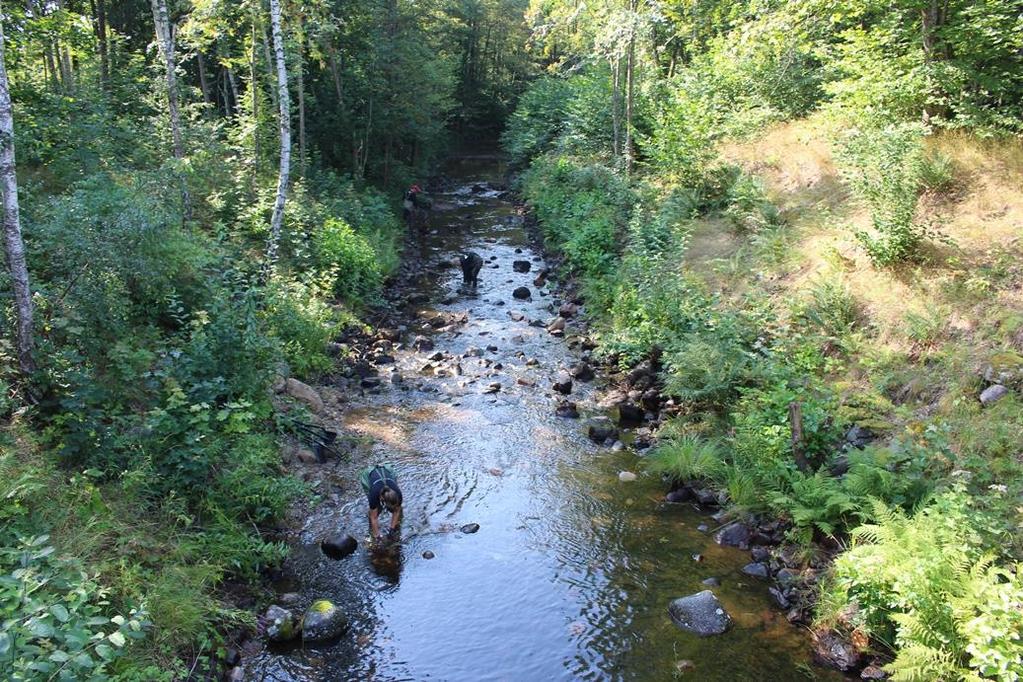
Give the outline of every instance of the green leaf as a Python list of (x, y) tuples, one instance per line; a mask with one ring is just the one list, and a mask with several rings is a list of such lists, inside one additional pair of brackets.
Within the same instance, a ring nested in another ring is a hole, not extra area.
[(109, 641), (117, 647), (123, 647), (126, 642), (125, 636), (119, 631), (115, 631), (108, 636)]
[(67, 661), (71, 658), (69, 654), (62, 650), (56, 650), (49, 656), (50, 660), (56, 663), (63, 663)]
[(70, 617), (67, 608), (61, 604), (54, 604), (48, 610), (62, 623), (66, 623)]
[(95, 648), (96, 653), (103, 659), (108, 661), (112, 659), (114, 655), (114, 650), (109, 646), (105, 644), (98, 644)]
[(12, 638), (8, 632), (0, 632), (0, 656), (7, 654), (10, 650), (12, 645)]

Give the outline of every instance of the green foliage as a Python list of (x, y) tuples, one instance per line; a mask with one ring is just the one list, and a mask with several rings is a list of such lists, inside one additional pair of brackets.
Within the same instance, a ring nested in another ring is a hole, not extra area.
[(262, 313), (273, 336), (279, 343), (282, 354), (292, 373), (301, 378), (313, 376), (330, 368), (332, 361), (327, 352), (327, 343), (333, 339), (342, 326), (343, 318), (342, 312), (328, 303), (335, 282), (326, 281), (325, 275), (319, 281), (311, 277), (305, 280), (290, 280), (279, 278), (272, 282), (268, 288), (266, 302)]
[(717, 443), (692, 434), (682, 434), (675, 437), (662, 438), (658, 445), (648, 456), (646, 466), (648, 471), (665, 476), (676, 482), (682, 482), (701, 479), (715, 479), (720, 472), (723, 464), (720, 448)]
[(150, 625), (144, 609), (132, 609), (126, 618), (113, 610), (109, 601), (109, 591), (73, 562), (57, 558), (47, 536), (43, 535), (0, 545), (0, 672), (9, 680), (88, 680), (97, 682), (110, 679), (116, 661), (133, 640), (141, 639)]
[(376, 259), (376, 252), (368, 241), (354, 231), (348, 223), (339, 219), (327, 219), (315, 236), (315, 251), (321, 267), (332, 275), (334, 292), (344, 300), (357, 302), (370, 300), (379, 293), (382, 286), (382, 273)]
[(855, 234), (875, 264), (885, 266), (914, 258), (919, 255), (919, 247), (927, 235), (927, 230), (914, 218), (922, 185), (921, 172), (923, 153), (922, 141), (923, 131), (919, 125), (902, 124), (852, 131), (843, 141), (839, 155), (846, 167), (846, 176), (853, 187), (870, 208), (874, 234), (860, 231)]
[(836, 277), (822, 277), (811, 284), (808, 298), (797, 306), (797, 313), (810, 329), (829, 337), (840, 338), (851, 330), (856, 324), (860, 316), (859, 306), (846, 284)]
[(568, 80), (554, 77), (543, 77), (534, 81), (521, 96), (513, 113), (509, 118), (501, 138), (502, 146), (508, 153), (513, 164), (523, 165), (551, 149), (564, 128), (567, 105), (572, 91), (572, 85)]
[(758, 178), (739, 172), (727, 191), (725, 214), (740, 232), (748, 234), (755, 234), (781, 225), (781, 217), (777, 208), (767, 199), (763, 184)]
[[(837, 559), (822, 602), (829, 610), (819, 613), (820, 622), (831, 625), (843, 620), (845, 627), (862, 627), (882, 641), (898, 647), (896, 658), (888, 667), (895, 679), (909, 681), (943, 679), (1017, 679), (1023, 671), (1023, 650), (1019, 638), (1023, 628), (1023, 585), (1018, 568), (999, 568), (981, 551), (982, 541), (977, 526), (987, 524), (962, 489), (947, 491), (912, 516), (876, 502), (873, 514), (878, 521), (853, 530), (854, 546)], [(854, 614), (852, 619), (838, 617), (841, 611)]]

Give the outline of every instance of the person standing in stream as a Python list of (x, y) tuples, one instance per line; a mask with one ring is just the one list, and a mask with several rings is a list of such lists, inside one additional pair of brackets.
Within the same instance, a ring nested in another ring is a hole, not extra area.
[(385, 464), (381, 464), (366, 468), (360, 473), (359, 480), (368, 499), (369, 510), (368, 515), (372, 540), (379, 540), (383, 537), (380, 531), (379, 515), (382, 507), (391, 513), (390, 529), (387, 534), (392, 539), (398, 537), (402, 516), (402, 495), (392, 468)]

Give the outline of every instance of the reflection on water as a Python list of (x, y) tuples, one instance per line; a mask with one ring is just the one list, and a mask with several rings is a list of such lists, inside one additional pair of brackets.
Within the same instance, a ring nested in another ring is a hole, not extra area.
[[(466, 158), (453, 165), (457, 186), (439, 197), (421, 246), (428, 268), (422, 286), (435, 302), (416, 312), (465, 314), (467, 322), (433, 334), (436, 350), (424, 354), (406, 349), (395, 354), (404, 382), (356, 398), (343, 426), (373, 439), (370, 456), (332, 465), (347, 485), (338, 504), (323, 504), (308, 518), (286, 567), (306, 604), (328, 597), (348, 613), (352, 630), (339, 642), (326, 648), (263, 653), (246, 664), (253, 680), (664, 680), (679, 676), (701, 680), (802, 680), (808, 659), (805, 638), (772, 608), (765, 586), (739, 573), (749, 555), (715, 545), (695, 528), (708, 520), (689, 507), (664, 505), (661, 482), (645, 476), (627, 484), (618, 481), (619, 470), (642, 471), (641, 457), (629, 451), (614, 453), (594, 446), (582, 434), (580, 421), (555, 418), (551, 379), (574, 359), (564, 342), (528, 322), (553, 317), (552, 294), (532, 282), (543, 263), (530, 248), (520, 215), (484, 181), (500, 172), (492, 159)], [(403, 540), (383, 550), (361, 549), (341, 562), (326, 559), (316, 545), (325, 534), (343, 531), (366, 537), (366, 500), (355, 478), (362, 467), (382, 460), (394, 465), (404, 497)], [(716, 593), (737, 623), (726, 635), (704, 640), (680, 632), (665, 612), (670, 599), (705, 589), (701, 581), (713, 575), (722, 581)], [(485, 258), (477, 292), (463, 291), (456, 254), (470, 248)], [(572, 396), (584, 413), (593, 410), (591, 385), (578, 382)], [(518, 285), (531, 288), (532, 300), (517, 301), (511, 293)], [(530, 260), (532, 273), (514, 273), (513, 260)], [(459, 530), (466, 523), (480, 524), (472, 535)], [(419, 331), (410, 328), (405, 343)]]

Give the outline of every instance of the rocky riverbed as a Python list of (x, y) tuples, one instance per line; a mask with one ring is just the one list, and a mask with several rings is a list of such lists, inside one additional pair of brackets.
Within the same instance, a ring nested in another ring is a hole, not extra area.
[[(643, 457), (660, 414), (673, 408), (658, 395), (649, 366), (612, 379), (593, 358), (581, 301), (551, 286), (557, 270), (532, 243), (522, 214), (501, 186), (502, 168), (493, 157), (463, 157), (449, 168), (451, 183), (435, 196), (435, 210), (390, 295), (391, 305), (370, 332), (338, 340), (344, 372), (313, 388), (283, 379), (277, 388), (307, 408), (318, 426), (341, 435), (328, 444), (307, 438), (289, 448), (289, 464), (309, 481), (318, 498), (296, 510), (291, 552), (270, 598), (291, 616), (289, 636), (254, 643), (234, 675), (250, 680), (427, 679), (459, 680), (604, 679), (659, 680), (680, 676), (703, 680), (776, 680), (801, 678), (810, 663), (810, 639), (774, 603), (771, 549), (758, 561), (750, 555), (753, 537), (766, 529), (731, 526), (709, 515), (717, 501), (705, 491), (679, 488), (667, 502), (663, 482), (643, 473)], [(394, 466), (406, 500), (402, 541), (381, 552), (367, 548), (366, 503), (357, 481), (359, 469), (382, 461)], [(457, 255), (468, 248), (484, 258), (478, 289), (462, 286)], [(324, 614), (338, 616), (312, 637), (302, 638), (303, 621), (320, 623)], [(281, 626), (287, 618), (277, 611), (263, 615), (264, 629)], [(698, 618), (709, 632), (686, 632), (679, 620)], [(698, 594), (695, 611), (682, 610), (676, 599)]]

